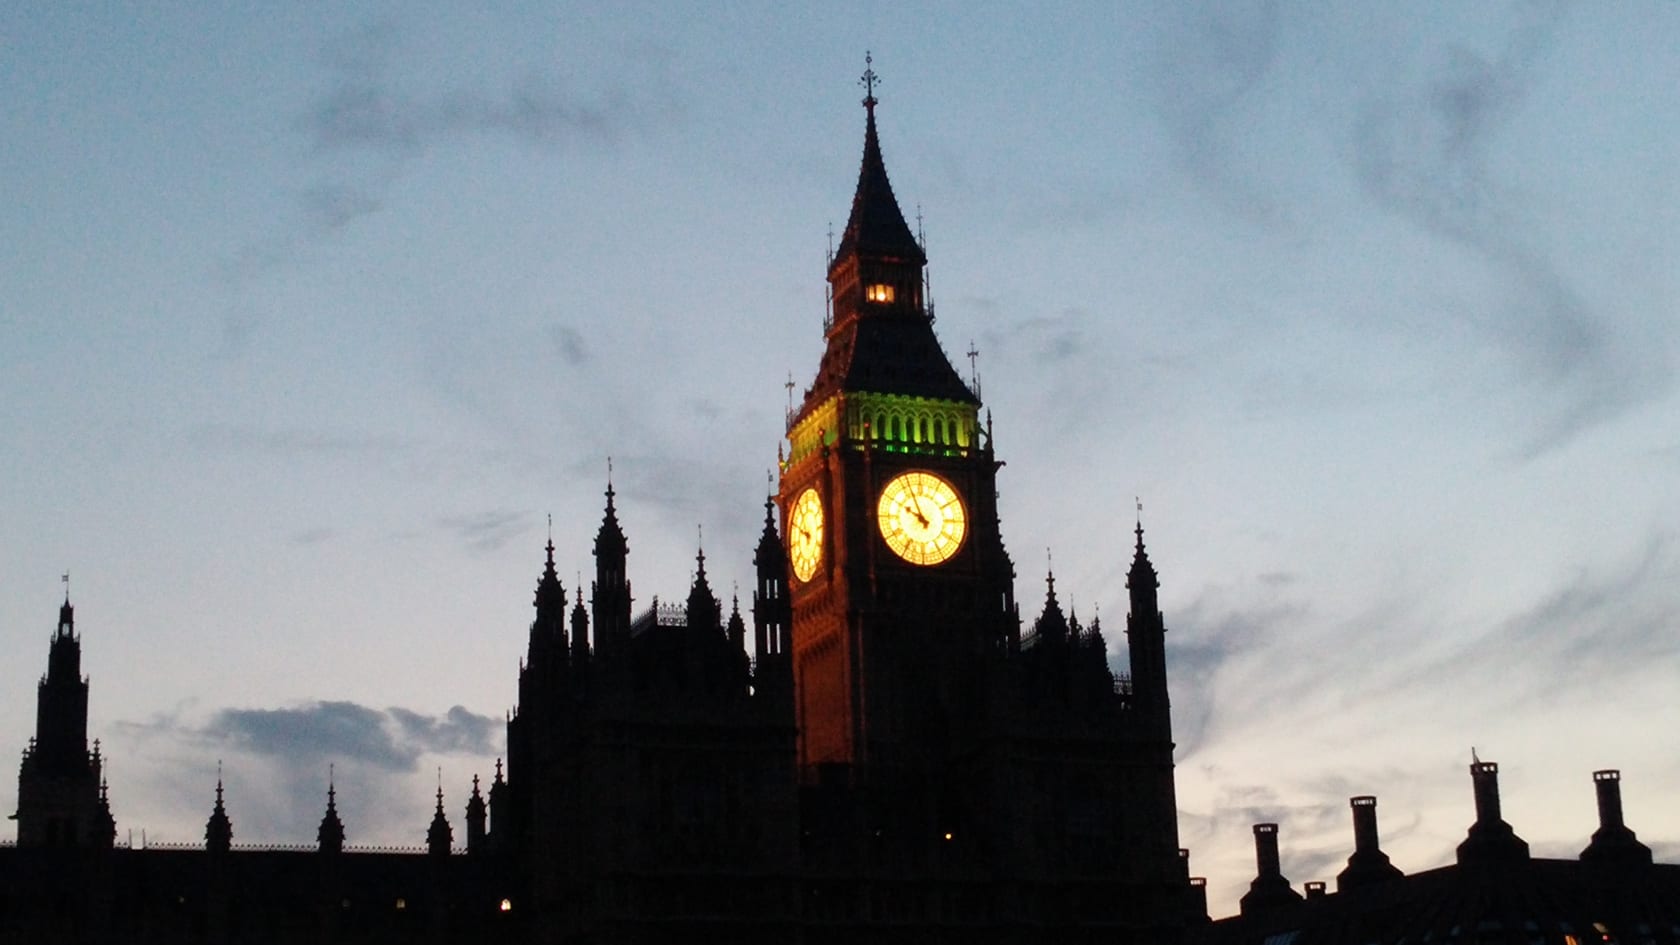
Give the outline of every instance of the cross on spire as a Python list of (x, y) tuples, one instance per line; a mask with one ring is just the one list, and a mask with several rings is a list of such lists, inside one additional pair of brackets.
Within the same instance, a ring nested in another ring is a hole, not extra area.
[(878, 101), (874, 94), (874, 87), (880, 81), (879, 77), (872, 68), (872, 53), (866, 50), (866, 69), (860, 78), (859, 83), (866, 89), (866, 97), (861, 101), (872, 117), (874, 107)]

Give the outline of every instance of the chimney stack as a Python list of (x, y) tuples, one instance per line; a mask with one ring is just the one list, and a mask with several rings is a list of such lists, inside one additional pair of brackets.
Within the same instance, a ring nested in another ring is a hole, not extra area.
[(1277, 837), (1278, 825), (1274, 823), (1261, 823), (1253, 826), (1257, 866), (1257, 877), (1251, 884), (1250, 891), (1240, 899), (1240, 913), (1248, 915), (1301, 901), (1301, 895), (1292, 889), (1287, 879), (1282, 875)]
[(1404, 876), (1402, 871), (1392, 865), (1388, 856), (1380, 850), (1376, 813), (1376, 797), (1368, 795), (1350, 797), (1355, 837), (1355, 849), (1343, 871), (1337, 877), (1337, 890), (1343, 891)]
[(1580, 855), (1582, 861), (1604, 865), (1648, 865), (1653, 862), (1652, 851), (1637, 839), (1636, 834), (1625, 825), (1619, 785), (1620, 773), (1616, 769), (1594, 771), (1593, 777), (1595, 785), (1600, 824), (1589, 845)]
[(1350, 805), (1352, 812), (1355, 837), (1355, 850), (1361, 853), (1378, 849), (1379, 845), (1376, 815), (1376, 799), (1373, 795), (1350, 797)]
[(1619, 786), (1620, 774), (1617, 769), (1595, 771), (1593, 776), (1594, 780), (1601, 828), (1624, 828), (1625, 824)]
[(1502, 821), (1501, 807), (1498, 786), (1498, 763), (1475, 761), (1470, 768), (1473, 781), (1474, 798), (1478, 823), (1493, 823)]
[(1467, 832), (1467, 838), (1458, 846), (1458, 860), (1461, 865), (1482, 865), (1529, 860), (1529, 847), (1501, 817), (1497, 763), (1475, 760), (1470, 767), (1473, 783), (1477, 818)]
[(1274, 823), (1254, 824), (1253, 831), (1255, 843), (1258, 879), (1281, 878), (1281, 866), (1277, 835), (1278, 825)]
[(1207, 881), (1205, 877), (1189, 877), (1190, 897), (1188, 918), (1192, 924), (1204, 924), (1210, 921), (1208, 913), (1206, 885)]

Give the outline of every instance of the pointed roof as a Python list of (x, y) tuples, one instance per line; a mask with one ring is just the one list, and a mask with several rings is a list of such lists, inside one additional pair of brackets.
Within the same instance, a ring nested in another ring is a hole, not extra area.
[(687, 624), (692, 629), (719, 629), (721, 625), (718, 602), (710, 587), (705, 570), (705, 556), (702, 547), (697, 552), (697, 570), (687, 601)]
[(531, 665), (544, 665), (547, 659), (557, 651), (562, 660), (565, 656), (565, 635), (566, 595), (557, 575), (554, 558), (554, 546), (551, 534), (546, 545), (546, 563), (534, 595), (535, 618), (530, 627), (527, 660)]
[(784, 554), (780, 537), (777, 531), (774, 515), (773, 497), (767, 496), (765, 500), (764, 526), (754, 556), (754, 565), (760, 568), (781, 563)]
[(739, 646), (744, 639), (745, 626), (739, 605), (739, 594), (733, 594), (731, 612), (727, 620), (725, 628), (727, 636), (733, 646)]
[[(843, 304), (838, 294), (828, 339), (815, 379), (803, 399), (800, 416), (841, 390), (899, 394), (977, 405), (979, 401), (953, 367), (935, 335), (928, 310), (902, 296), (897, 304), (860, 307), (862, 287), (855, 287), (858, 294), (854, 302)], [(838, 279), (841, 268), (865, 257), (896, 271), (887, 281), (911, 282), (928, 260), (898, 206), (884, 164), (875, 119), (874, 75), (871, 69), (863, 77), (869, 93), (864, 100), (867, 113), (864, 153), (850, 216), (829, 270), (830, 280)]]
[(213, 851), (226, 852), (231, 846), (232, 831), (231, 822), (225, 810), (223, 795), (223, 782), (219, 772), (218, 774), (213, 811), (207, 821), (206, 830), (206, 845), (208, 850)]
[(466, 815), (470, 821), (476, 818), (482, 818), (485, 814), (485, 802), (480, 789), (480, 780), (479, 775), (475, 773), (473, 777), (473, 787), (466, 806)]
[(327, 807), (318, 829), (318, 841), (320, 852), (337, 853), (342, 852), (345, 836), (344, 827), (336, 809), (336, 791), (334, 783), (330, 777)]
[(863, 101), (867, 114), (863, 158), (850, 215), (835, 255), (835, 264), (851, 255), (892, 258), (925, 266), (926, 256), (906, 222), (897, 202), (884, 165), (875, 118), (876, 99), (873, 94), (874, 73), (870, 68), (864, 75), (871, 91)]
[(606, 504), (603, 519), (595, 541), (594, 554), (598, 559), (604, 555), (621, 556), (627, 554), (627, 541), (616, 517), (616, 510), (614, 500), (616, 494), (609, 475), (608, 485), (605, 492)]
[(452, 831), (444, 810), (440, 774), (440, 783), (436, 793), (436, 806), (434, 816), (429, 826), (427, 837), (428, 849), (430, 853), (448, 855), (452, 841)]
[(1035, 641), (1061, 641), (1067, 639), (1070, 629), (1070, 625), (1061, 608), (1055, 592), (1055, 582), (1053, 571), (1047, 570), (1047, 592), (1044, 608), (1033, 628)]
[(1135, 528), (1136, 539), (1134, 557), (1127, 579), (1127, 587), (1137, 590), (1158, 588), (1159, 584), (1157, 575), (1147, 555), (1144, 544), (1140, 517)]

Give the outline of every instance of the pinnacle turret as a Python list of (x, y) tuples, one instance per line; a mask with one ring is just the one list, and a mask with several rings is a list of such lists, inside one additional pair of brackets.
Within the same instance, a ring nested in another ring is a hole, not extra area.
[(452, 830), (443, 808), (443, 795), (440, 771), (440, 781), (436, 794), (436, 804), (434, 816), (428, 828), (427, 837), (428, 853), (433, 856), (449, 856), (453, 839)]
[(345, 830), (336, 808), (336, 789), (333, 780), (329, 777), (328, 804), (318, 829), (318, 848), (321, 853), (336, 854), (343, 852), (345, 838)]
[(207, 821), (205, 836), (207, 850), (214, 853), (227, 853), (231, 847), (232, 831), (231, 821), (225, 810), (223, 782), (219, 770), (215, 793), (215, 801), (212, 813)]

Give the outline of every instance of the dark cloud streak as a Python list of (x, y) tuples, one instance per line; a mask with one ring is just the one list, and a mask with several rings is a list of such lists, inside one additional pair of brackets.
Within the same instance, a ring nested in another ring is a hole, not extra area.
[(485, 754), (495, 751), (495, 720), (455, 705), (441, 718), (395, 707), (381, 711), (347, 701), (323, 701), (295, 707), (275, 709), (224, 709), (216, 712), (201, 734), (213, 740), (228, 742), (254, 755), (283, 759), (298, 768), (310, 768), (331, 757), (352, 759), (388, 771), (413, 772), (422, 753)]

